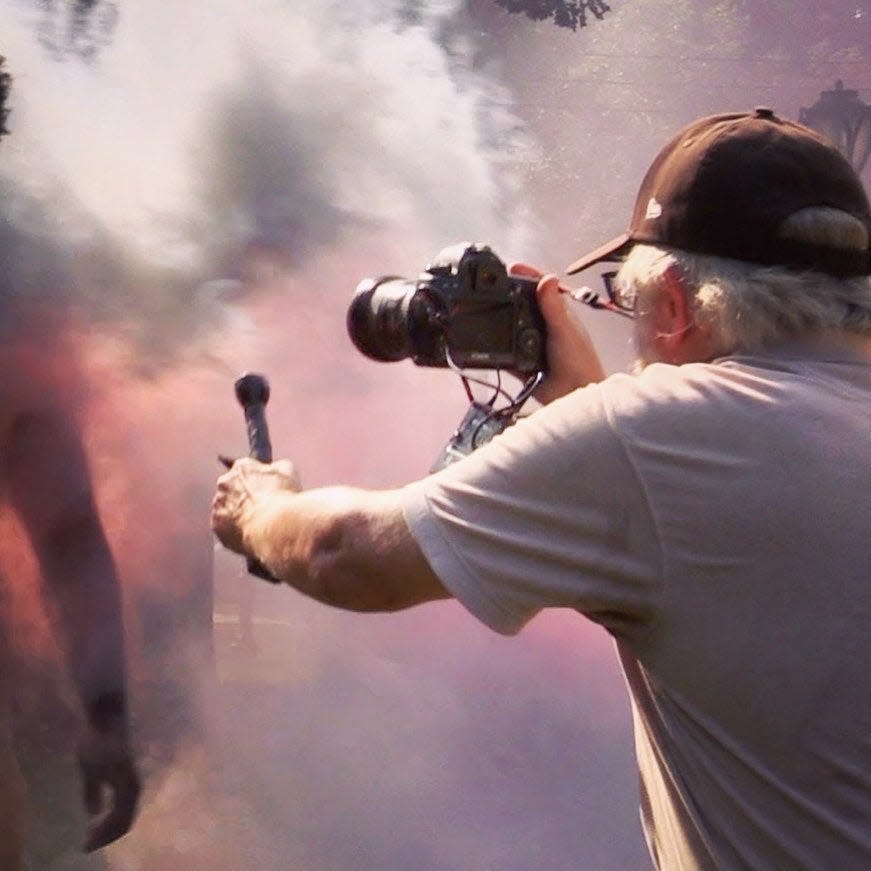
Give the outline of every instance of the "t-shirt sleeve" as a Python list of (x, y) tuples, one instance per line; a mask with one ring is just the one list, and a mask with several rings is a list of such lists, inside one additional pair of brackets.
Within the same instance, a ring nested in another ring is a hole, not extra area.
[(621, 441), (610, 424), (602, 391), (596, 384), (541, 408), (462, 460), (404, 489), (404, 514), (412, 534), (444, 586), (474, 615), (498, 633), (514, 634), (544, 607), (566, 607), (579, 610), (621, 638), (644, 628), (651, 615), (661, 574), (658, 538), (644, 488)]

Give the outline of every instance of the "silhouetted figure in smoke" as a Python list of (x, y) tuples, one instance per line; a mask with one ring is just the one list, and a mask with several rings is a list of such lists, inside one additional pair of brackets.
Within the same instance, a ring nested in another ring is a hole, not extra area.
[(543, 0), (494, 0), (498, 5), (512, 13), (522, 12), (532, 20), (539, 21), (552, 18), (557, 26), (568, 28), (574, 30), (587, 26), (587, 11), (600, 20), (610, 11), (610, 7), (602, 0)]
[[(6, 319), (0, 340), (0, 512), (11, 512), (26, 536), (42, 580), (41, 594), (60, 648), (66, 656), (75, 693), (81, 705), (83, 722), (77, 746), (86, 807), (91, 819), (83, 848), (88, 851), (99, 849), (127, 832), (135, 816), (140, 786), (130, 748), (124, 640), (119, 586), (116, 571), (94, 500), (90, 474), (76, 419), (75, 397), (64, 383), (70, 361), (57, 359), (58, 346), (44, 330), (32, 335), (8, 329)], [(25, 787), (16, 755), (10, 710), (17, 688), (10, 678), (10, 663), (14, 662), (15, 626), (0, 622), (0, 869), (15, 871), (21, 860), (24, 821)], [(10, 565), (9, 553), (18, 547), (11, 534), (0, 543), (5, 579), (0, 578), (0, 592), (8, 601), (24, 570), (15, 575), (18, 564)], [(4, 107), (10, 80), (2, 80)], [(4, 522), (4, 533), (15, 529)]]

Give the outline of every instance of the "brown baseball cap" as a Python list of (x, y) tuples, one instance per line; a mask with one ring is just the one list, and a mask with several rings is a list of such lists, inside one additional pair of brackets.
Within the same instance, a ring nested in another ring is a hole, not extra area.
[(768, 265), (825, 272), (841, 277), (871, 274), (871, 249), (857, 250), (814, 245), (781, 237), (778, 232), (785, 218), (806, 207), (829, 207), (847, 212), (863, 222), (871, 234), (871, 211), (864, 187), (847, 160), (829, 141), (807, 127), (776, 117), (771, 109), (759, 108), (750, 113), (724, 114), (701, 118), (685, 128), (664, 147), (648, 170), (641, 185), (628, 231), (575, 261), (567, 269), (568, 274), (579, 272), (598, 262), (622, 259), (637, 242)]

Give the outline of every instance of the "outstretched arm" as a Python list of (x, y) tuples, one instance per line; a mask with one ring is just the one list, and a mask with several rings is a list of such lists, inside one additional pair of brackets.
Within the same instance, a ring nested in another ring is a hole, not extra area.
[(133, 822), (140, 785), (129, 751), (123, 628), (119, 588), (114, 564), (95, 506), (85, 454), (73, 424), (49, 410), (22, 414), (13, 423), (5, 447), (5, 473), (11, 502), (25, 525), (41, 569), (47, 601), (53, 622), (69, 660), (71, 674), (85, 713), (86, 727), (78, 748), (87, 808), (92, 818), (85, 845), (87, 851), (102, 847), (124, 834)]
[(298, 492), (290, 463), (263, 464), (251, 459), (241, 459), (219, 480), (212, 511), (212, 527), (219, 539), (231, 550), (257, 558), (278, 578), (321, 602), (345, 609), (361, 611), (395, 611), (428, 601), (450, 597), (408, 531), (400, 506), (399, 491), (374, 492), (345, 487), (334, 487)]

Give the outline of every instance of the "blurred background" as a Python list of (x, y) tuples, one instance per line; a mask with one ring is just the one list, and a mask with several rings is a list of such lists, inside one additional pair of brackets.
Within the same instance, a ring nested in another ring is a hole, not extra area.
[[(25, 341), (65, 360), (80, 403), (102, 513), (122, 572), (137, 746), (147, 780), (141, 815), (133, 832), (95, 858), (76, 854), (82, 828), (76, 773), (66, 751), (74, 714), (25, 557), (7, 572), (7, 616), (16, 637), (18, 737), (31, 794), (30, 867), (38, 869), (509, 869), (641, 869), (650, 867), (640, 830), (628, 700), (607, 634), (571, 612), (542, 614), (516, 639), (496, 637), (452, 602), (388, 616), (343, 614), (247, 577), (240, 560), (214, 548), (207, 522), (219, 454), (246, 454), (245, 430), (232, 385), (242, 371), (263, 371), (273, 387), (268, 412), (276, 455), (293, 458), (306, 486), (337, 483), (390, 488), (425, 475), (468, 405), (458, 378), (446, 371), (372, 362), (355, 351), (345, 331), (346, 308), (360, 278), (388, 273), (415, 276), (444, 246), (465, 240), (489, 243), (504, 260), (525, 260), (560, 273), (578, 254), (625, 230), (641, 175), (666, 138), (698, 115), (763, 106), (826, 129), (868, 180), (871, 8), (863, 1), (639, 0), (555, 3), (473, 0), (328, 2), (189, 0), (160, 4), (136, 0), (2, 0), (1, 68), (13, 77), (0, 156), (0, 328), (3, 342)], [(610, 372), (624, 369), (632, 359), (627, 325), (604, 312), (582, 311)]]

